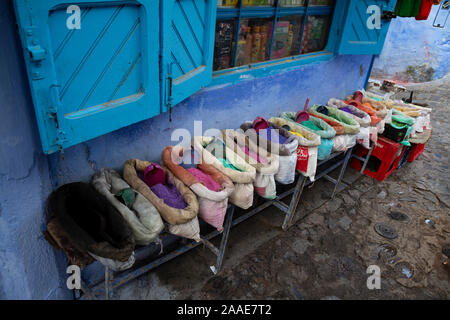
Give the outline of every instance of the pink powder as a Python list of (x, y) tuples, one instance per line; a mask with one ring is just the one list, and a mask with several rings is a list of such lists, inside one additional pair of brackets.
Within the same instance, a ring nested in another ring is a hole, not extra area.
[(259, 156), (259, 155), (254, 152), (249, 150), (248, 147), (240, 146), (241, 149), (248, 155), (252, 158), (256, 160), (258, 163), (267, 164), (267, 161)]
[(190, 168), (186, 170), (191, 173), (195, 178), (206, 186), (209, 190), (217, 192), (221, 190), (221, 185), (215, 181), (212, 177), (207, 174), (196, 168)]

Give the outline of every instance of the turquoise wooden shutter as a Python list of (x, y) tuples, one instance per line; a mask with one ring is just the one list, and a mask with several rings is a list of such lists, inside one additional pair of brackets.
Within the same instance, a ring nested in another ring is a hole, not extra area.
[[(45, 153), (52, 153), (131, 124), (154, 116), (160, 113), (159, 63), (159, 2), (150, 0), (119, 1), (115, 0), (78, 0), (69, 2), (62, 0), (15, 0), (15, 9), (24, 52), (42, 145)], [(81, 10), (81, 29), (69, 29), (66, 22), (73, 12), (67, 12), (68, 5), (77, 5)]]
[(164, 111), (180, 102), (205, 86), (212, 80), (212, 69), (214, 45), (214, 37), (216, 18), (217, 0), (163, 0), (162, 5), (162, 18), (163, 56), (162, 71), (163, 83), (162, 94), (164, 98), (162, 110)]
[[(368, 7), (372, 5), (377, 5), (380, 9), (381, 14), (385, 11), (393, 11), (397, 0), (347, 0), (347, 10), (343, 12), (344, 20), (341, 28), (339, 28), (338, 43), (336, 53), (341, 54), (380, 54), (382, 50), (387, 32), (389, 28), (390, 22), (389, 20), (381, 19), (381, 28), (369, 29), (367, 25), (367, 21), (372, 14), (367, 12)], [(338, 1), (337, 6), (340, 1)]]

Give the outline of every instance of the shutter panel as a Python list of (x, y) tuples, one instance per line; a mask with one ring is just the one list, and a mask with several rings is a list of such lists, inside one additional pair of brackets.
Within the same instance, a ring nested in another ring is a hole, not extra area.
[(386, 35), (391, 21), (381, 19), (381, 28), (377, 29), (368, 29), (367, 22), (372, 13), (367, 13), (368, 6), (375, 5), (379, 6), (381, 15), (385, 11), (393, 11), (397, 0), (348, 0), (348, 7), (343, 24), (342, 30), (337, 48), (337, 54), (380, 54), (383, 48)]
[(163, 27), (163, 78), (165, 84), (162, 89), (162, 95), (164, 98), (163, 111), (180, 102), (210, 83), (212, 79), (212, 69), (214, 45), (214, 37), (216, 18), (217, 0), (164, 0), (162, 3), (163, 8), (162, 13)]
[(159, 63), (159, 17), (158, 2), (149, 0), (124, 1), (108, 0), (78, 0), (69, 4), (79, 6), (81, 10), (81, 29), (68, 29), (66, 22), (73, 13), (67, 13), (68, 3), (63, 0), (15, 0), (15, 8), (40, 134), (44, 152), (51, 153), (151, 117), (160, 113)]

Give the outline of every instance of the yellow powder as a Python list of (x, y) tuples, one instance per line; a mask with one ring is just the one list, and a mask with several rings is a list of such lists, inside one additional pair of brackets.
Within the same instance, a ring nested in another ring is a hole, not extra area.
[(291, 133), (298, 136), (302, 137), (304, 136), (300, 134), (300, 133), (292, 131), (288, 131)]

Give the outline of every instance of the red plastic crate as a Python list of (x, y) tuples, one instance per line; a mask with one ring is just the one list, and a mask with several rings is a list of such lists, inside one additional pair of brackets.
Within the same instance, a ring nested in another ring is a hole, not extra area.
[[(380, 136), (375, 147), (372, 151), (369, 163), (363, 173), (382, 182), (385, 179), (396, 170), (403, 154), (405, 150), (402, 145), (384, 137)], [(354, 154), (363, 158), (367, 156), (369, 150), (359, 145)], [(351, 167), (359, 171), (362, 169), (363, 162), (353, 157), (351, 164)], [(380, 164), (373, 170), (369, 164), (373, 160)]]
[(425, 146), (425, 144), (412, 144), (411, 150), (407, 161), (410, 162), (414, 162), (419, 155), (423, 153)]
[(406, 147), (405, 146), (401, 146), (401, 151), (399, 156), (395, 158), (393, 163), (392, 164), (386, 172), (380, 172), (378, 176), (374, 179), (376, 179), (381, 182), (382, 181), (383, 181), (393, 173), (398, 167), (402, 157), (406, 149)]

